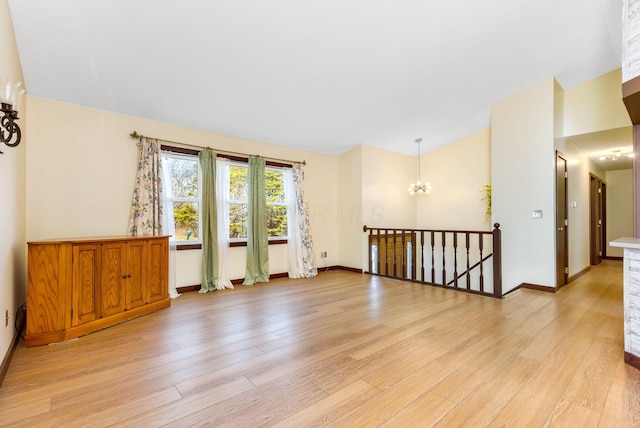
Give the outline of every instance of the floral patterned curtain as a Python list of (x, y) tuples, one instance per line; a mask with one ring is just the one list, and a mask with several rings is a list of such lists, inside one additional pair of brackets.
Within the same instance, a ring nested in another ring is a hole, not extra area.
[(305, 195), (304, 186), (304, 172), (303, 165), (299, 163), (295, 163), (292, 168), (294, 201), (289, 206), (292, 208), (290, 217), (294, 221), (290, 221), (289, 238), (289, 248), (291, 269), (288, 276), (294, 278), (307, 277), (313, 277), (317, 275), (317, 270), (313, 245), (310, 229), (310, 223), (309, 210)]
[(162, 178), (160, 144), (157, 139), (141, 137), (137, 144), (138, 150), (138, 165), (131, 207), (128, 231), (130, 236), (157, 236), (163, 234), (162, 219)]

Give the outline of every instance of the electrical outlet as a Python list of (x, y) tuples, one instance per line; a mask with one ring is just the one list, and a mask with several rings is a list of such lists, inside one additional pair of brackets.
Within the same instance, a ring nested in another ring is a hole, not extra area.
[(6, 309), (5, 314), (5, 327), (8, 327), (9, 317), (8, 309)]
[(326, 258), (327, 256), (327, 252), (325, 251), (323, 252), (321, 252), (321, 258)]

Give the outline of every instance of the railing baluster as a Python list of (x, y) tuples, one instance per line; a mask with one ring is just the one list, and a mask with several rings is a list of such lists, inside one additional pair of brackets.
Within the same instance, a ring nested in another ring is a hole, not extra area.
[(466, 245), (466, 289), (469, 290), (471, 289), (470, 266), (470, 233), (466, 231), (465, 235)]
[(392, 229), (393, 237), (393, 276), (397, 278), (397, 265), (396, 246), (397, 231), (396, 229)]
[(404, 230), (401, 230), (401, 237), (402, 247), (401, 251), (402, 259), (402, 273), (401, 277), (406, 279), (407, 275), (406, 256), (406, 243), (405, 234)]
[(441, 233), (442, 239), (442, 247), (443, 251), (442, 256), (442, 285), (446, 285), (446, 231), (442, 231)]
[(435, 260), (434, 256), (435, 238), (435, 232), (431, 230), (431, 283), (435, 283)]
[(457, 232), (453, 232), (453, 239), (454, 259), (454, 287), (458, 289), (458, 283), (457, 262)]
[[(483, 267), (484, 265), (481, 261), (480, 265), (479, 286), (479, 288), (480, 292), (484, 292), (484, 278)], [(484, 240), (482, 235), (480, 235), (479, 238), (479, 245), (480, 259), (482, 262), (483, 258), (483, 246)]]
[(421, 264), (421, 269), (420, 280), (424, 282), (424, 277), (425, 279), (424, 272), (424, 231), (420, 231), (420, 244)]
[[(483, 231), (405, 229), (362, 228), (364, 232), (368, 232), (369, 273), (404, 279), (487, 296), (502, 297), (501, 246), (501, 232), (496, 222), (493, 232)], [(437, 281), (435, 263), (435, 246), (442, 247), (442, 281)], [(430, 245), (431, 251), (431, 281), (427, 282), (425, 264), (429, 258), (424, 255)], [(485, 270), (487, 266), (492, 270), (493, 290), (487, 290), (485, 286)], [(374, 264), (374, 243), (377, 244), (378, 257)], [(459, 260), (458, 251), (464, 251), (465, 260)], [(452, 239), (447, 247), (447, 234), (452, 234)], [(489, 258), (493, 258), (492, 265), (484, 265)], [(452, 272), (452, 278), (447, 280), (447, 270)], [(446, 266), (450, 258), (453, 264), (453, 268)], [(436, 236), (440, 237), (442, 243), (436, 243)], [(448, 256), (447, 251), (453, 251), (453, 257)], [(460, 240), (464, 233), (464, 245)], [(489, 238), (492, 234), (492, 241), (485, 243)], [(421, 267), (418, 273), (418, 263)], [(460, 272), (460, 267), (466, 270)], [(478, 253), (479, 260), (475, 261)], [(430, 243), (424, 242), (428, 238)], [(484, 249), (491, 244), (491, 248)], [(463, 277), (467, 277), (463, 284)]]
[(377, 241), (378, 247), (377, 268), (377, 273), (380, 274), (381, 272), (381, 261), (382, 259), (385, 255), (382, 254), (383, 246), (381, 243), (380, 234), (380, 229), (377, 229)]
[(384, 273), (385, 275), (389, 275), (389, 270), (388, 253), (389, 255), (388, 248), (388, 242), (389, 244), (388, 237), (388, 231), (389, 230), (385, 229), (384, 240), (385, 243), (384, 248), (385, 267), (385, 271)]

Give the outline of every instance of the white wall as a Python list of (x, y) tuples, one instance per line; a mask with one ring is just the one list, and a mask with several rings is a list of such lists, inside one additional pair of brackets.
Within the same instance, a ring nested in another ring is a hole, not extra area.
[[(491, 161), (492, 168), (493, 204), (492, 223), (500, 223), (502, 232), (503, 276), (503, 291), (507, 291), (523, 283), (530, 283), (551, 287), (555, 287), (555, 212), (554, 191), (555, 163), (554, 136), (555, 131), (554, 116), (554, 98), (555, 84), (554, 79), (549, 79), (505, 100), (495, 103), (492, 108)], [(531, 210), (543, 210), (543, 218), (538, 220), (531, 219)]]
[[(27, 115), (24, 108), (19, 113), (18, 123), (23, 133), (20, 145), (14, 148), (0, 144), (0, 178), (1, 187), (0, 194), (0, 224), (2, 240), (0, 238), (0, 363), (4, 359), (11, 345), (14, 334), (15, 315), (18, 307), (26, 300), (26, 274), (25, 217), (26, 204), (25, 199), (25, 180), (26, 160), (25, 156), (28, 137), (25, 122)], [(0, 83), (5, 79), (23, 81), (23, 78), (10, 16), (7, 0), (0, 0)], [(5, 312), (9, 314), (8, 325), (5, 325)]]
[[(30, 136), (27, 152), (28, 161), (27, 184), (27, 241), (59, 237), (119, 235), (126, 234), (137, 159), (136, 143), (128, 134), (135, 129), (142, 134), (204, 147), (299, 161), (306, 160), (306, 176), (307, 196), (312, 216), (311, 230), (318, 259), (320, 248), (329, 253), (327, 264), (337, 263), (337, 232), (332, 222), (327, 222), (326, 218), (336, 211), (337, 169), (337, 158), (165, 124), (29, 96), (29, 112), (27, 126)], [(200, 284), (200, 250), (179, 251), (177, 259), (177, 286)], [(270, 273), (280, 273), (288, 271), (288, 259), (285, 245), (270, 246)], [(230, 272), (233, 279), (244, 277), (245, 248), (232, 248), (230, 252)]]
[(492, 230), (491, 218), (486, 216), (487, 203), (483, 200), (483, 186), (491, 182), (491, 130), (486, 129), (428, 153), (422, 156), (422, 179), (433, 184), (430, 195), (418, 197), (418, 228), (429, 229), (488, 230)]
[(606, 223), (607, 227), (606, 232), (606, 242), (607, 244), (606, 255), (613, 257), (623, 257), (623, 249), (607, 245), (613, 240), (623, 237), (633, 237), (633, 169), (624, 169), (626, 170), (606, 171), (606, 196), (607, 216)]

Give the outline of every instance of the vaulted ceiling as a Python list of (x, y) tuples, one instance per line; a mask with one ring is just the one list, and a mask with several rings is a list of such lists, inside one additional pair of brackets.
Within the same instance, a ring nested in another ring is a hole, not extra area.
[(612, 0), (458, 0), (268, 0), (9, 0), (27, 92), (31, 95), (218, 133), (333, 155), (341, 154), (359, 144), (367, 144), (415, 156), (415, 139), (421, 136), (423, 153), (490, 126), (490, 105), (553, 76), (567, 89), (621, 66), (621, 4)]

